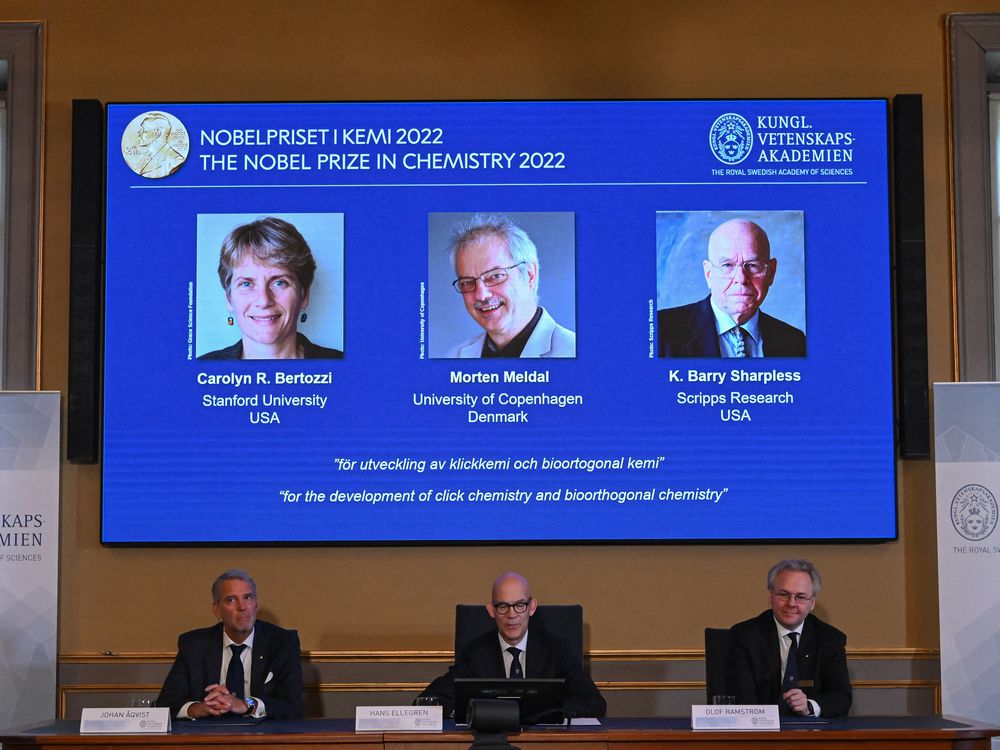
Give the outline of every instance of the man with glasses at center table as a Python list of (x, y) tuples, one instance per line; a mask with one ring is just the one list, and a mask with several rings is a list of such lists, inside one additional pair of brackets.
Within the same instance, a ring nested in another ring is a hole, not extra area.
[(454, 678), (565, 678), (566, 710), (576, 716), (601, 717), (606, 713), (606, 703), (579, 659), (555, 633), (548, 633), (539, 628), (529, 629), (529, 622), (537, 607), (526, 578), (515, 572), (506, 572), (493, 583), (490, 602), (485, 606), (498, 627), (466, 645), (460, 657), (444, 676), (436, 678), (421, 694), (420, 698), (436, 698), (442, 703), (446, 716), (454, 710)]
[(845, 634), (811, 614), (822, 580), (815, 566), (809, 560), (791, 559), (778, 562), (769, 571), (767, 580), (770, 608), (754, 618), (738, 623), (731, 628), (732, 642), (726, 669), (727, 688), (740, 704), (777, 704), (785, 715), (833, 717), (846, 715), (852, 702), (852, 690), (847, 668)]

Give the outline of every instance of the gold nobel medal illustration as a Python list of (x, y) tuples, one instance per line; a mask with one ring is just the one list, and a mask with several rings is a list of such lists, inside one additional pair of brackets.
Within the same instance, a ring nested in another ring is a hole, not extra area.
[(122, 135), (121, 148), (124, 160), (136, 174), (149, 179), (161, 179), (174, 173), (185, 163), (190, 147), (187, 129), (180, 120), (168, 113), (160, 111), (149, 111), (135, 117), (125, 129)]

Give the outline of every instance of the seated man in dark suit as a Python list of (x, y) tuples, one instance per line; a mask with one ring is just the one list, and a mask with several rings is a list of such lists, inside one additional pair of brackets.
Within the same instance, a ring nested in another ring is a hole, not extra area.
[(460, 656), (446, 674), (434, 680), (422, 693), (420, 697), (436, 698), (443, 704), (446, 715), (454, 710), (454, 678), (564, 678), (566, 689), (566, 712), (574, 716), (601, 717), (606, 713), (606, 702), (585, 670), (578, 656), (572, 652), (558, 636), (533, 627), (529, 633), (529, 622), (537, 607), (537, 601), (532, 596), (527, 580), (518, 573), (508, 572), (500, 576), (493, 585), (491, 600), (486, 606), (498, 628), (468, 643)]
[(807, 339), (802, 331), (759, 310), (777, 273), (777, 259), (771, 257), (769, 240), (764, 230), (754, 222), (743, 219), (732, 219), (717, 226), (709, 237), (707, 257), (702, 264), (710, 295), (697, 302), (658, 311), (659, 357), (805, 357)]
[(169, 707), (174, 717), (193, 719), (226, 716), (244, 716), (278, 718), (300, 718), (303, 712), (303, 686), (298, 633), (255, 619), (259, 606), (255, 582), (245, 571), (234, 569), (222, 573), (212, 585), (212, 611), (220, 621), (216, 626), (185, 632), (178, 638), (178, 653), (157, 700), (157, 705)]
[(755, 618), (736, 624), (731, 628), (732, 642), (726, 673), (728, 689), (740, 704), (778, 704), (784, 714), (823, 716), (846, 716), (852, 701), (852, 690), (847, 667), (845, 634), (811, 614), (821, 583), (820, 575), (810, 561), (793, 559), (780, 561), (768, 572), (769, 608)]

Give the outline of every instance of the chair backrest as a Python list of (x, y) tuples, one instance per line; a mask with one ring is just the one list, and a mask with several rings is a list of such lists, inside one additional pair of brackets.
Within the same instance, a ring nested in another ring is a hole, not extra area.
[(706, 695), (707, 703), (712, 704), (713, 696), (729, 694), (726, 681), (726, 669), (731, 643), (731, 633), (729, 628), (705, 628), (705, 655)]
[[(576, 605), (539, 605), (531, 619), (531, 628), (536, 627), (562, 639), (583, 663), (583, 618), (582, 605)], [(495, 631), (495, 624), (484, 605), (472, 605), (458, 604), (456, 608), (455, 635), (455, 657), (457, 661), (466, 644), (488, 632)]]

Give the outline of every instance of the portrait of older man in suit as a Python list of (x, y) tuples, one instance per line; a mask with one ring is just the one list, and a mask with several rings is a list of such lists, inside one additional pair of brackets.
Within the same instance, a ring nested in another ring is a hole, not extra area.
[[(658, 309), (659, 357), (721, 357), (725, 358), (802, 357), (806, 355), (806, 337), (803, 330), (761, 309), (779, 275), (779, 260), (773, 252), (770, 239), (762, 224), (747, 218), (737, 217), (718, 222), (708, 237), (700, 270), (709, 294), (689, 303)], [(663, 272), (657, 281), (667, 298), (673, 290), (663, 288), (672, 284)], [(697, 244), (689, 234), (678, 239), (691, 245)]]

